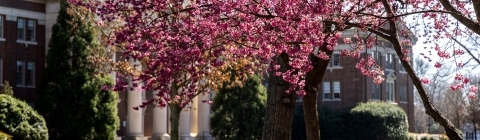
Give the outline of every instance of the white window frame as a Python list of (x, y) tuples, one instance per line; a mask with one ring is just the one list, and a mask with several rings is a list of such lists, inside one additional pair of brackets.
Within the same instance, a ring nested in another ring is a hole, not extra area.
[[(35, 61), (31, 61), (17, 60), (16, 71), (16, 86), (18, 87), (22, 87), (35, 88), (35, 72), (36, 68), (35, 65)], [(33, 66), (31, 78), (32, 82), (31, 84), (27, 83), (27, 68), (29, 63), (33, 64)], [(22, 73), (21, 78), (19, 78), (19, 71), (23, 72)], [(21, 70), (19, 70), (19, 65), (21, 62), (22, 66)], [(19, 79), (23, 80), (21, 81), (23, 82), (19, 83)]]
[[(25, 85), (29, 87), (35, 87), (35, 70), (36, 70), (35, 66), (35, 62), (33, 61), (28, 61), (26, 62), (25, 71)], [(32, 64), (32, 69), (31, 78), (30, 76), (31, 83), (27, 83), (28, 79), (27, 81), (28, 76), (26, 76), (30, 74), (28, 73), (29, 65), (29, 64)]]
[[(371, 88), (372, 92), (372, 96), (371, 99), (374, 100), (381, 100), (381, 84), (377, 84), (372, 82), (372, 90)], [(377, 89), (378, 87), (378, 91)]]
[[(28, 18), (21, 17), (17, 17), (17, 43), (22, 43), (36, 45), (38, 44), (36, 38), (36, 32), (37, 27), (36, 27), (38, 22), (37, 20)], [(27, 34), (29, 30), (29, 23), (32, 23), (33, 25), (32, 37), (29, 41)], [(22, 20), (23, 20), (23, 25), (22, 27), (23, 29), (21, 38), (18, 37), (20, 37), (19, 32), (19, 21)]]
[(394, 65), (393, 61), (394, 57), (393, 54), (389, 53), (386, 53), (386, 57), (385, 58), (386, 62), (385, 69), (392, 70), (394, 70)]
[(395, 85), (394, 81), (387, 81), (386, 84), (386, 101), (395, 102)]
[[(332, 59), (331, 62), (331, 67), (340, 67), (341, 64), (340, 59), (340, 54), (338, 53), (333, 53), (331, 59)], [(337, 61), (337, 64), (334, 63)]]
[[(340, 81), (334, 81), (333, 84), (333, 97), (332, 95), (333, 100), (337, 101), (341, 100), (341, 85)], [(338, 96), (338, 97), (335, 96), (339, 95)]]
[(0, 58), (0, 85), (3, 85), (3, 58)]
[[(338, 51), (334, 51), (332, 54), (328, 64), (327, 69), (329, 69), (331, 71), (334, 69), (342, 69), (343, 67), (341, 65), (341, 59), (340, 52)], [(338, 64), (336, 65), (334, 65), (335, 58), (337, 61), (338, 59)]]
[(323, 82), (322, 85), (323, 92), (322, 93), (322, 98), (323, 100), (321, 101), (331, 101), (332, 94), (331, 91), (331, 84), (328, 80), (328, 82)]
[(5, 20), (4, 21), (5, 17), (4, 15), (0, 15), (0, 41), (5, 41), (4, 34)]
[[(17, 87), (21, 87), (25, 86), (25, 62), (20, 60), (17, 60), (16, 67), (16, 83)], [(21, 66), (23, 67), (19, 68), (20, 64), (22, 64)], [(22, 81), (20, 83), (19, 79), (20, 80)], [(22, 77), (20, 78), (18, 77), (20, 76)], [(21, 75), (20, 74), (21, 71)]]
[(399, 91), (400, 89), (399, 93), (400, 91), (399, 99), (400, 97), (399, 102), (402, 103), (408, 103), (408, 94), (407, 90), (408, 92), (407, 86), (403, 85), (401, 85)]

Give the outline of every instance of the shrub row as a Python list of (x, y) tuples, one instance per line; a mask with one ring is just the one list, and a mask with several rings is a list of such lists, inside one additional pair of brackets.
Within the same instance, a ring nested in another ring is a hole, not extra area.
[[(336, 139), (374, 140), (383, 140), (387, 139), (392, 140), (403, 140), (408, 139), (408, 126), (406, 113), (399, 107), (390, 103), (380, 102), (369, 102), (359, 104), (353, 108), (350, 108), (342, 110), (333, 110), (325, 108), (321, 108), (319, 111), (319, 116), (321, 139), (338, 140)], [(306, 139), (305, 123), (303, 117), (303, 109), (301, 106), (297, 106), (295, 112), (294, 121), (292, 127), (292, 140), (302, 140)]]
[(0, 94), (0, 125), (0, 131), (10, 134), (14, 139), (27, 140), (44, 140), (48, 139), (48, 133), (45, 121), (43, 117), (41, 116), (34, 110), (24, 102), (14, 98), (12, 96), (4, 94)]

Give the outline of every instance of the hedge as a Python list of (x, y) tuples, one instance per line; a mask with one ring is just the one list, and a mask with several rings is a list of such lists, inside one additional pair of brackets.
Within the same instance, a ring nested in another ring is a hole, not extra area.
[(11, 135), (14, 139), (29, 140), (44, 140), (48, 139), (48, 130), (44, 118), (41, 116), (27, 104), (24, 102), (14, 98), (12, 96), (4, 94), (0, 94), (0, 125), (0, 131)]
[[(404, 140), (408, 139), (408, 126), (406, 113), (399, 107), (393, 104), (382, 102), (369, 102), (365, 103), (361, 103), (353, 108), (347, 108), (343, 110), (334, 110), (326, 108), (319, 108), (319, 115), (321, 139), (338, 140), (348, 139), (363, 140), (383, 140), (387, 139), (392, 140)], [(305, 140), (305, 124), (303, 121), (303, 108), (300, 106), (296, 108), (292, 128), (292, 140)]]

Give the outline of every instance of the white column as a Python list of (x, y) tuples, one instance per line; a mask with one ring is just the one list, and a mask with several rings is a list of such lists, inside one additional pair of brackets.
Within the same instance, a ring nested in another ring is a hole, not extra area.
[(193, 136), (197, 135), (198, 131), (198, 123), (197, 125), (198, 121), (197, 122), (198, 118), (198, 97), (195, 97), (190, 104), (191, 104), (190, 109), (189, 107), (190, 113), (190, 132)]
[[(153, 108), (153, 131), (152, 138), (154, 138), (164, 140), (169, 139), (169, 135), (167, 132), (167, 127), (168, 123), (167, 112), (168, 111), (167, 107), (162, 108), (158, 107), (154, 107), (156, 108)], [(156, 97), (156, 95), (155, 94), (159, 92), (151, 92), (155, 95), (153, 96)]]
[[(200, 102), (198, 102), (198, 133), (196, 137), (196, 139), (203, 140), (203, 139), (208, 140), (212, 140), (212, 137), (210, 133), (210, 105), (206, 103)], [(200, 101), (208, 98), (207, 94), (203, 95), (201, 94), (197, 96), (198, 100)]]
[(190, 139), (190, 110), (187, 108), (185, 108), (181, 110), (180, 115), (179, 129), (180, 133), (180, 139), (185, 140), (186, 140)]
[(45, 14), (45, 54), (47, 54), (49, 49), (49, 46), (48, 46), (51, 36), (52, 32), (52, 28), (56, 21), (58, 14), (59, 8), (60, 10), (60, 5), (59, 0), (47, 0), (45, 6), (46, 13)]
[[(134, 110), (133, 107), (136, 107), (142, 104), (142, 93), (141, 89), (138, 88), (134, 90), (133, 91), (128, 89), (127, 92), (127, 132), (127, 136), (139, 137), (143, 136), (143, 108), (139, 108), (139, 110)], [(130, 82), (128, 88), (132, 87), (132, 83)], [(140, 87), (141, 85), (137, 86)]]

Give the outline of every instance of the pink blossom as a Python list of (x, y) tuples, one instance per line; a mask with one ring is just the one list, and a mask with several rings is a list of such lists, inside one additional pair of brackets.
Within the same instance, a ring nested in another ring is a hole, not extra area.
[(456, 80), (462, 80), (463, 79), (463, 75), (459, 73), (457, 73), (454, 78)]
[(469, 83), (470, 79), (468, 78), (464, 78), (463, 81), (464, 85), (465, 84)]
[(423, 78), (422, 77), (421, 82), (425, 84), (429, 84), (430, 82), (429, 78)]
[(437, 61), (434, 65), (434, 67), (439, 68), (443, 65), (438, 62)]
[(472, 99), (476, 97), (476, 94), (474, 92), (470, 92), (468, 96), (468, 98)]
[(99, 21), (98, 23), (97, 21), (97, 25), (102, 26), (104, 25), (104, 22), (103, 21)]
[(471, 92), (475, 92), (473, 93), (477, 92), (478, 89), (479, 88), (473, 85), (472, 84), (469, 90)]
[(351, 43), (351, 38), (349, 37), (347, 38), (345, 38), (343, 39), (344, 43), (349, 44)]

